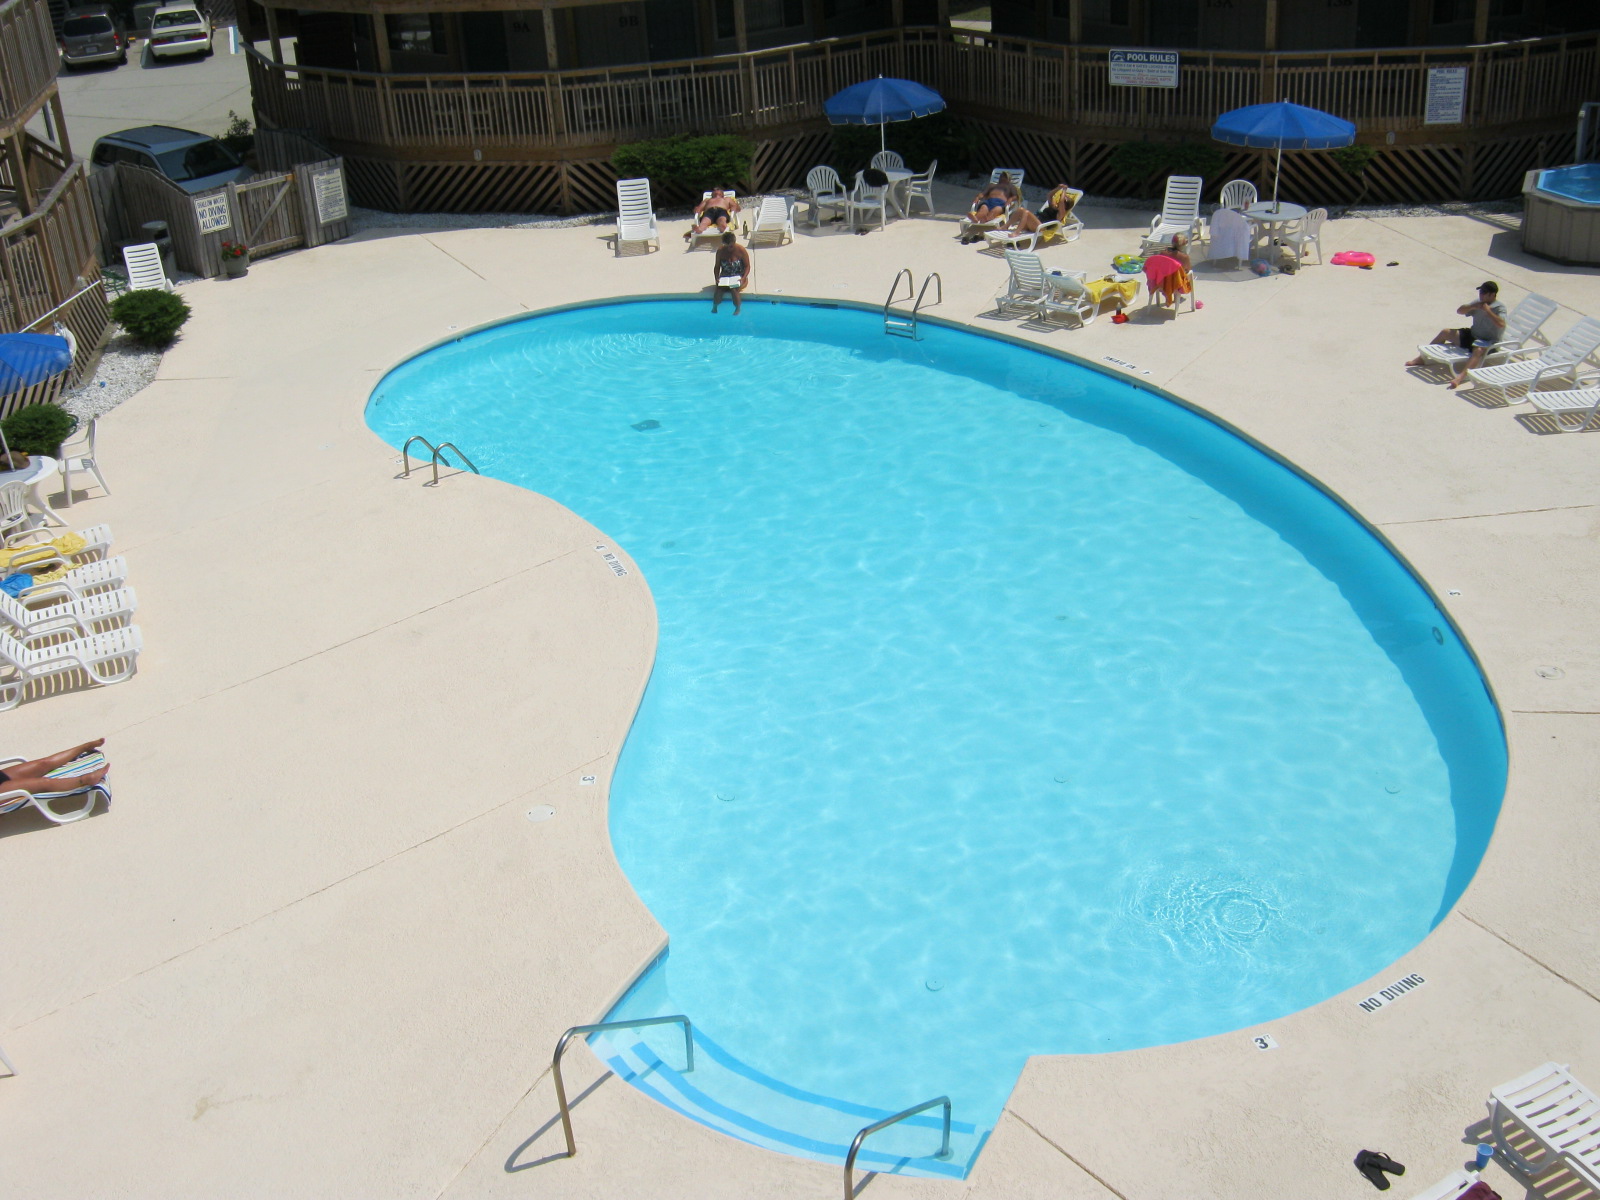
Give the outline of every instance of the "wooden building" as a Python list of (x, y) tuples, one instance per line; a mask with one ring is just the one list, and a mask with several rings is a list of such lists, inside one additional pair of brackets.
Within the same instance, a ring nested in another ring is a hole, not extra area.
[[(49, 332), (58, 321), (72, 330), (79, 345), (78, 369), (97, 354), (109, 325), (100, 277), (97, 224), (84, 174), (87, 164), (73, 157), (56, 83), (59, 55), (48, 0), (5, 0), (0, 5), (0, 143), (5, 151), (0, 166), (0, 332)], [(48, 136), (40, 138), (26, 126), (39, 117)]]
[[(1362, 180), (1341, 172), (1326, 156), (1289, 156), (1285, 179), (1320, 201), (1473, 199), (1515, 194), (1524, 169), (1569, 156), (1578, 102), (1600, 96), (1599, 16), (1591, 0), (1093, 0), (995, 0), (990, 31), (950, 25), (950, 0), (552, 0), (512, 10), (505, 0), (301, 0), (297, 9), (246, 6), (252, 86), (259, 124), (307, 131), (344, 157), (356, 202), (401, 211), (595, 211), (614, 206), (611, 154), (618, 144), (676, 133), (741, 132), (757, 145), (750, 187), (795, 185), (809, 167), (832, 157), (821, 103), (834, 91), (879, 73), (917, 79), (942, 92), (954, 116), (982, 133), (986, 156), (1106, 194), (1128, 187), (1105, 167), (1111, 149), (1124, 140), (1203, 140), (1214, 116), (1231, 107), (1284, 97), (1351, 118), (1378, 153)], [(1107, 67), (1111, 47), (1175, 47), (1181, 56), (1181, 82), (1174, 88), (1119, 87)], [(1461, 91), (1459, 111), (1447, 122), (1428, 104), (1444, 77)], [(1263, 155), (1233, 152), (1223, 178), (1261, 173)]]

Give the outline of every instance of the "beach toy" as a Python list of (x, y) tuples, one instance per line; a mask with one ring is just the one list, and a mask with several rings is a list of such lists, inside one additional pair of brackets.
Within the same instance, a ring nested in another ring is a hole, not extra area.
[(1250, 260), (1248, 267), (1255, 275), (1264, 277), (1273, 273), (1273, 269), (1270, 263), (1263, 259), (1258, 258)]
[(1116, 273), (1126, 275), (1139, 274), (1143, 273), (1145, 259), (1141, 256), (1133, 255), (1119, 255), (1113, 258), (1112, 266)]
[(1375, 263), (1375, 257), (1371, 253), (1355, 251), (1342, 251), (1334, 254), (1329, 260), (1332, 265), (1349, 265), (1366, 268), (1372, 267)]

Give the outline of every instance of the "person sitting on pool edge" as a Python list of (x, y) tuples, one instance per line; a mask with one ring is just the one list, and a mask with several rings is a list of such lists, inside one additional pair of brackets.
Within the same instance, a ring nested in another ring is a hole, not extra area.
[(104, 766), (80, 776), (50, 778), (49, 772), (57, 770), (98, 749), (105, 742), (102, 737), (47, 757), (18, 764), (0, 771), (0, 792), (21, 790), (36, 794), (60, 792), (103, 782), (109, 767)]
[(724, 188), (717, 186), (712, 189), (694, 211), (695, 225), (684, 234), (684, 241), (690, 241), (698, 234), (709, 231), (713, 226), (722, 231), (726, 231), (732, 216), (740, 211), (740, 205), (736, 197), (727, 194)]
[[(1449, 381), (1448, 388), (1455, 389), (1467, 379), (1467, 371), (1480, 365), (1490, 349), (1503, 337), (1507, 319), (1507, 306), (1498, 300), (1498, 284), (1492, 281), (1486, 281), (1478, 288), (1478, 299), (1457, 309), (1458, 315), (1470, 317), (1471, 323), (1468, 327), (1442, 329), (1431, 343), (1455, 345), (1470, 352), (1460, 369)], [(1420, 355), (1405, 363), (1406, 367), (1420, 367), (1426, 363)]]
[(738, 244), (733, 232), (724, 232), (713, 262), (714, 283), (712, 312), (717, 313), (724, 292), (731, 292), (735, 316), (741, 312), (741, 294), (748, 284), (752, 262), (746, 248)]

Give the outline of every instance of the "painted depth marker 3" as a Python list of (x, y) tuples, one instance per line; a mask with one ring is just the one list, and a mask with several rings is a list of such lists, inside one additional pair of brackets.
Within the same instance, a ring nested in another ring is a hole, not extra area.
[(616, 577), (620, 578), (628, 575), (628, 570), (618, 557), (605, 544), (597, 544), (594, 548), (611, 569)]
[(1375, 1012), (1424, 984), (1426, 980), (1419, 974), (1413, 973), (1398, 980), (1368, 997), (1357, 1002), (1363, 1012)]

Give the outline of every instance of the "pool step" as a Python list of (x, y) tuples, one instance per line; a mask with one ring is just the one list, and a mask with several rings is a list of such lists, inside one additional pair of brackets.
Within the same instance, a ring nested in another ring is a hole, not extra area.
[[(863, 1128), (892, 1114), (892, 1110), (882, 1110), (792, 1088), (749, 1067), (695, 1029), (696, 1069), (684, 1074), (681, 1034), (651, 1037), (662, 1048), (660, 1053), (634, 1030), (595, 1036), (590, 1045), (619, 1077), (682, 1114), (729, 1135), (772, 1150), (842, 1165), (854, 1136)], [(871, 1135), (857, 1158), (858, 1170), (918, 1176), (963, 1178), (990, 1132), (953, 1119), (950, 1156), (944, 1160), (933, 1157), (939, 1149), (942, 1115), (936, 1108)]]

